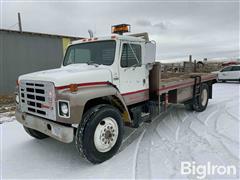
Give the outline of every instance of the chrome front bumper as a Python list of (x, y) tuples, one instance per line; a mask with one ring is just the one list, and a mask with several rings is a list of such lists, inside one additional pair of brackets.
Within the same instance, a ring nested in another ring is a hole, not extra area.
[(15, 114), (17, 121), (24, 125), (25, 126), (34, 129), (47, 135), (62, 142), (66, 143), (70, 143), (73, 141), (74, 137), (74, 128), (61, 125), (51, 121), (46, 120), (42, 118), (31, 115), (24, 113), (20, 112), (17, 110)]

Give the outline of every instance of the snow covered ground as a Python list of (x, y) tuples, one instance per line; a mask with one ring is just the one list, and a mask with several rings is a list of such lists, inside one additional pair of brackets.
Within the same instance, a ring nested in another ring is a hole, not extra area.
[(211, 176), (207, 176), (207, 179), (217, 179), (229, 177), (239, 179), (239, 130), (240, 114), (239, 110), (240, 102), (240, 85), (233, 83), (219, 83), (214, 85), (213, 92), (213, 99), (209, 101), (208, 107), (204, 112), (200, 113), (186, 111), (183, 106), (179, 105), (172, 107), (169, 112), (159, 117), (145, 129), (137, 139), (110, 160), (98, 165), (93, 165), (80, 158), (73, 144), (64, 144), (52, 139), (38, 140), (34, 139), (26, 134), (20, 124), (15, 121), (13, 117), (7, 117), (8, 115), (0, 114), (0, 122), (6, 122), (0, 125), (1, 131), (1, 176), (3, 179), (12, 178), (53, 178), (57, 179), (66, 178), (133, 178), (138, 179), (163, 178), (167, 179), (172, 178), (177, 178), (196, 179), (196, 175), (186, 175), (184, 176), (180, 174), (180, 165), (181, 161), (194, 161), (198, 164), (207, 164), (207, 162), (217, 165), (233, 165), (237, 167), (237, 175), (233, 176), (221, 176), (217, 174)]

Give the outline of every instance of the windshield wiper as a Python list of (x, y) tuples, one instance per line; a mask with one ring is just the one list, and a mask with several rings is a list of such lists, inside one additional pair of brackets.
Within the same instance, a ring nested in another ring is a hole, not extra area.
[(100, 65), (96, 63), (95, 62), (90, 60), (90, 61), (87, 62), (88, 65), (95, 65), (93, 66), (98, 67)]
[(63, 65), (66, 66), (73, 64), (74, 63), (69, 63), (67, 64)]

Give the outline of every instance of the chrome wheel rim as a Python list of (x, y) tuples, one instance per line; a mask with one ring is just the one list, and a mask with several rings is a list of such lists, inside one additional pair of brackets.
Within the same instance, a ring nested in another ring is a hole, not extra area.
[(112, 117), (109, 117), (102, 119), (97, 126), (94, 135), (94, 142), (96, 149), (100, 152), (106, 152), (112, 149), (112, 148), (116, 143), (118, 136), (118, 125), (115, 119), (111, 118)]
[(205, 89), (203, 89), (201, 95), (201, 102), (202, 106), (205, 106), (207, 102), (208, 96), (207, 90)]

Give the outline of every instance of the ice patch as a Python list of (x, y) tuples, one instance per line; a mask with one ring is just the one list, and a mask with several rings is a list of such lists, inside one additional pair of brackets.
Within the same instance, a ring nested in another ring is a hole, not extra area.
[(0, 113), (0, 124), (7, 122), (10, 122), (15, 120), (14, 112), (6, 112), (4, 113)]

